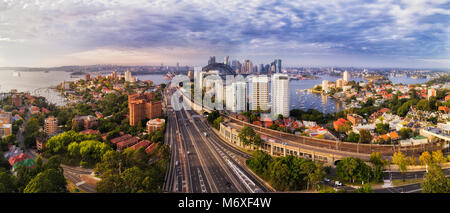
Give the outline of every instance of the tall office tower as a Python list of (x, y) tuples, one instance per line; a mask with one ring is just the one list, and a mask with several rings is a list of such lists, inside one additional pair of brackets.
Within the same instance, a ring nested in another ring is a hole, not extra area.
[(343, 74), (343, 80), (346, 82), (350, 81), (349, 80), (349, 74), (347, 70), (345, 70)]
[(281, 73), (282, 72), (281, 69), (281, 65), (282, 67), (281, 63), (282, 63), (281, 59), (276, 59), (275, 61), (275, 65), (276, 69), (275, 67), (275, 73)]
[(272, 81), (271, 86), (272, 90), (271, 95), (272, 104), (271, 113), (274, 118), (280, 114), (284, 116), (285, 117), (289, 117), (289, 106), (290, 108), (289, 101), (289, 78), (287, 74), (281, 74), (277, 73), (273, 75), (272, 76)]
[(264, 70), (265, 74), (270, 74), (270, 64), (266, 64), (264, 67)]
[(322, 91), (327, 91), (328, 89), (328, 81), (327, 80), (323, 80), (322, 83)]
[(250, 74), (254, 73), (253, 72), (253, 67), (254, 69), (253, 64), (250, 60), (247, 60), (247, 62), (246, 66), (247, 72), (245, 73)]
[(226, 104), (227, 110), (231, 110), (233, 112), (238, 112), (247, 111), (247, 83), (244, 81), (233, 81), (232, 83), (227, 85), (226, 88)]
[(216, 59), (215, 56), (211, 56), (208, 62), (208, 65), (216, 63)]
[(224, 64), (227, 65), (229, 65), (229, 56), (225, 56), (224, 60)]
[(261, 64), (257, 67), (257, 74), (261, 74), (264, 73), (264, 66), (265, 65)]
[(176, 70), (179, 71), (179, 62), (177, 62), (176, 66)]
[(58, 124), (58, 119), (53, 116), (51, 116), (45, 119), (44, 129), (44, 132), (48, 135), (52, 135), (56, 133), (57, 132)]
[(233, 60), (231, 63), (231, 67), (233, 70), (240, 69), (240, 62), (237, 60)]
[(251, 100), (252, 98), (251, 105), (251, 110), (255, 111), (259, 109), (260, 110), (268, 110), (269, 94), (269, 80), (268, 76), (252, 76), (251, 85), (252, 90), (251, 93)]

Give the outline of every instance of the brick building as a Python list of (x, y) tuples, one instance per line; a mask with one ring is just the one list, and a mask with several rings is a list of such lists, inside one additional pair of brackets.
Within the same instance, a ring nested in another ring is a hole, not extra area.
[(154, 120), (149, 120), (147, 123), (147, 132), (150, 133), (155, 131), (160, 130), (165, 123), (165, 119), (152, 119)]
[(152, 93), (143, 93), (141, 94), (134, 94), (128, 96), (129, 111), (130, 126), (136, 126), (141, 120), (148, 119), (153, 119), (162, 116), (162, 102), (153, 100), (154, 98)]
[(13, 94), (11, 97), (12, 105), (16, 106), (14, 107), (18, 107), (22, 106), (22, 99), (21, 95), (17, 94)]
[(347, 116), (347, 120), (351, 122), (354, 126), (355, 125), (359, 124), (363, 122), (363, 117), (359, 115), (355, 114), (348, 114)]
[(58, 129), (58, 119), (53, 116), (49, 116), (51, 117), (46, 118), (44, 124), (44, 132), (48, 135), (52, 135), (56, 133), (57, 133)]

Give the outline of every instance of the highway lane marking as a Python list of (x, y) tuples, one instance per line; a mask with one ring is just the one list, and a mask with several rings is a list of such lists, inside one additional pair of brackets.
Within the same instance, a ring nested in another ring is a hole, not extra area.
[[(206, 175), (206, 179), (208, 180), (209, 185), (212, 192), (219, 192), (217, 187), (213, 179), (209, 170), (204, 161), (205, 155), (204, 157), (203, 153), (199, 152), (199, 150), (196, 143), (193, 142), (193, 137), (188, 127), (186, 130), (191, 141), (194, 147), (195, 151), (198, 155), (198, 158), (201, 166)], [(182, 117), (183, 115), (183, 113), (179, 113), (181, 114)], [(210, 156), (206, 156), (207, 159)], [(210, 171), (213, 172), (215, 171)]]

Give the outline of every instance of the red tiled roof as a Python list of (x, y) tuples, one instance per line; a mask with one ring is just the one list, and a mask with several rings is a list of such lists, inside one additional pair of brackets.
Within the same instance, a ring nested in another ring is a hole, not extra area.
[(156, 149), (156, 143), (152, 143), (151, 145), (147, 147), (145, 151), (147, 152), (145, 153), (150, 153), (155, 147)]
[(122, 141), (118, 143), (117, 144), (117, 148), (121, 150), (123, 150), (123, 149), (131, 146), (137, 143), (140, 139), (137, 137), (134, 137), (130, 138), (124, 141)]
[(86, 134), (84, 135), (93, 134), (95, 135), (96, 134), (100, 134), (99, 130), (86, 129), (86, 130), (81, 131), (80, 134)]
[(10, 158), (9, 158), (8, 162), (9, 162), (11, 166), (12, 166), (17, 163), (22, 161), (28, 158), (30, 158), (30, 156), (24, 153), (21, 154)]
[(131, 135), (127, 134), (122, 136), (121, 136), (110, 140), (110, 141), (112, 144), (116, 144), (120, 142), (128, 139), (132, 137)]
[(141, 147), (144, 147), (145, 148), (151, 144), (151, 142), (147, 140), (143, 140), (139, 142), (131, 147), (134, 151), (135, 150)]

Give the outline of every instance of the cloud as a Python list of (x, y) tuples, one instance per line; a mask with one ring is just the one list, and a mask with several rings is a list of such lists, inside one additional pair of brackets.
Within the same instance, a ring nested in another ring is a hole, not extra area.
[[(137, 52), (157, 58), (159, 54), (169, 61), (177, 61), (178, 53), (188, 50), (198, 52), (198, 58), (191, 57), (185, 63), (199, 63), (206, 54), (227, 54), (260, 60), (289, 53), (294, 58), (306, 55), (340, 56), (351, 55), (348, 60), (355, 60), (353, 55), (360, 55), (366, 58), (373, 56), (384, 56), (388, 59), (392, 56), (407, 58), (414, 57), (449, 58), (450, 1), (439, 0), (435, 1), (408, 0), (402, 1), (381, 0), (359, 1), (353, 0), (331, 1), (247, 0), (212, 1), (204, 0), (160, 0), (148, 1), (140, 0), (118, 1), (97, 0), (79, 1), (55, 1), (51, 0), (33, 1), (0, 1), (0, 57), (6, 58), (12, 64), (32, 64), (38, 61), (50, 61), (58, 65), (58, 58), (63, 58), (60, 63), (71, 63), (65, 59), (72, 58), (77, 54), (107, 50), (120, 53), (125, 60), (128, 52), (130, 61), (137, 62), (137, 58), (129, 52)], [(96, 57), (100, 61), (105, 61), (105, 54), (101, 54)], [(292, 59), (289, 64), (301, 64)], [(11, 41), (22, 41), (12, 45)], [(18, 58), (19, 55), (27, 56)], [(145, 51), (157, 51), (149, 53)]]

